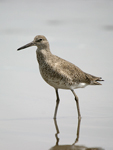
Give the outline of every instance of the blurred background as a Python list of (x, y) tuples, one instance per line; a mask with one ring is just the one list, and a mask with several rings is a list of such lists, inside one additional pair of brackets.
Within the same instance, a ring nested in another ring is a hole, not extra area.
[[(79, 138), (78, 145), (84, 145), (87, 147), (100, 147), (104, 149), (111, 150), (113, 149), (113, 96), (112, 92), (113, 90), (113, 78), (112, 80), (113, 72), (113, 0), (58, 0), (57, 1), (51, 0), (18, 0), (0, 0), (0, 149), (4, 150), (11, 149), (21, 150), (24, 149), (40, 149), (47, 150), (54, 146), (56, 141), (55, 136), (56, 132), (53, 119), (56, 97), (54, 89), (45, 83), (40, 75), (36, 58), (36, 47), (33, 47), (17, 52), (17, 48), (18, 48), (32, 41), (36, 35), (44, 35), (48, 39), (52, 53), (61, 57), (73, 63), (86, 72), (96, 76), (100, 76), (105, 80), (102, 86), (89, 86), (83, 89), (77, 89), (75, 91), (79, 98), (80, 102), (80, 107), (82, 116), (80, 137)], [(74, 141), (76, 136), (77, 120), (77, 116), (76, 105), (72, 93), (67, 90), (59, 90), (61, 100), (58, 112), (58, 123), (60, 130), (60, 144), (72, 144)]]

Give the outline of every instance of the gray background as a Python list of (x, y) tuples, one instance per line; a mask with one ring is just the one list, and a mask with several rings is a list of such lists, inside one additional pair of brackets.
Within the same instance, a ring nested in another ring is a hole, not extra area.
[[(31, 42), (36, 35), (45, 35), (50, 43), (51, 52), (73, 63), (78, 66), (84, 71), (97, 76), (101, 76), (105, 81), (102, 86), (89, 86), (83, 89), (77, 89), (75, 91), (79, 98), (82, 117), (79, 140), (77, 145), (84, 145), (87, 147), (100, 147), (107, 150), (113, 150), (113, 70), (113, 1), (111, 0), (65, 0), (59, 0), (55, 1), (51, 0), (28, 0), (19, 1), (9, 0), (1, 0), (0, 3), (0, 149), (3, 150), (26, 150), (40, 149), (47, 150), (54, 146), (56, 141), (55, 136), (56, 132), (53, 119), (52, 119), (54, 112), (56, 97), (54, 89), (44, 82), (40, 75), (36, 58), (36, 47), (33, 47), (17, 52), (17, 48)], [(58, 112), (58, 119), (57, 119), (60, 132), (59, 137), (60, 139), (59, 144), (65, 145), (73, 143), (76, 137), (77, 117), (76, 105), (72, 93), (67, 90), (59, 90), (61, 100)]]

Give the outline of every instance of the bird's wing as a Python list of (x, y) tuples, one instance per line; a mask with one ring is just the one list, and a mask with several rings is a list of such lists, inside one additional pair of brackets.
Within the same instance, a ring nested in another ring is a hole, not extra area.
[(63, 76), (64, 76), (71, 80), (71, 81), (79, 83), (79, 82), (88, 83), (89, 85), (90, 81), (85, 72), (84, 72), (79, 68), (73, 64), (63, 59), (56, 56), (55, 56), (54, 60), (53, 64), (54, 62), (55, 71), (56, 69), (59, 73), (60, 74)]
[(64, 76), (69, 79), (73, 82), (81, 83), (79, 82), (83, 83), (95, 85), (102, 85), (98, 82), (96, 81), (103, 81), (101, 77), (97, 77), (90, 74), (86, 73), (76, 66), (70, 62), (67, 61), (59, 57), (55, 56), (54, 61), (55, 67), (59, 74), (62, 74), (60, 75)]

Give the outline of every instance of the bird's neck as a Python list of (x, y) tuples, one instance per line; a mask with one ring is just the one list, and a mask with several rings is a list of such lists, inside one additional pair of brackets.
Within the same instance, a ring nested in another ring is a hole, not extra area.
[(38, 47), (37, 51), (36, 49), (37, 60), (39, 64), (40, 65), (41, 65), (48, 62), (50, 58), (52, 55), (51, 51), (50, 51), (49, 47), (45, 48), (44, 47), (42, 48), (43, 47)]

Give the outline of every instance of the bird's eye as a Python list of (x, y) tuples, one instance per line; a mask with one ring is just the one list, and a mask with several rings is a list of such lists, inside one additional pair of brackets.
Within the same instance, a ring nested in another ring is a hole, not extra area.
[(42, 41), (42, 39), (39, 39), (38, 42)]

